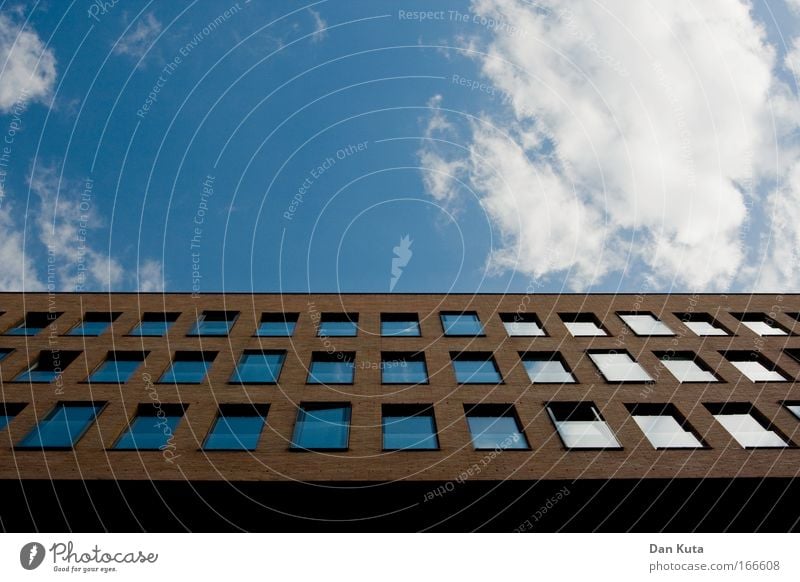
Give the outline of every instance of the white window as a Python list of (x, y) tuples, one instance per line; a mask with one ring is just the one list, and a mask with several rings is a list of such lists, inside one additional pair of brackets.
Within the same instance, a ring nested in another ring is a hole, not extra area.
[(589, 356), (608, 382), (644, 382), (652, 380), (645, 370), (626, 353), (601, 353), (590, 353)]
[(789, 333), (764, 313), (739, 313), (732, 315), (741, 321), (742, 325), (748, 328), (755, 333), (761, 336), (785, 336)]
[(662, 354), (660, 357), (661, 362), (679, 382), (717, 382), (718, 380), (713, 373), (699, 365), (695, 359), (693, 354)]
[(692, 432), (684, 428), (676, 418), (669, 414), (651, 415), (634, 413), (633, 418), (654, 448), (702, 448), (702, 444)]
[(786, 405), (786, 408), (791, 412), (799, 419), (800, 419), (800, 405), (794, 404), (792, 405)]
[(620, 444), (592, 402), (564, 402), (562, 403), (550, 403), (547, 407), (548, 412), (566, 448), (621, 448)]
[(628, 314), (619, 316), (633, 331), (636, 335), (645, 336), (671, 336), (675, 334), (664, 323), (657, 319), (651, 314)]
[(522, 361), (532, 383), (575, 383), (575, 379), (557, 354), (549, 353), (535, 353), (533, 354), (523, 354)]
[(787, 379), (779, 372), (773, 369), (773, 365), (762, 358), (753, 359), (753, 354), (749, 352), (736, 352), (725, 355), (731, 364), (737, 368), (741, 373), (754, 382), (785, 382)]
[(535, 315), (527, 314), (502, 314), (501, 319), (509, 336), (547, 336), (540, 322)]
[(742, 447), (786, 447), (787, 443), (777, 434), (773, 431), (763, 426), (758, 420), (748, 413), (739, 413), (725, 414), (724, 409), (719, 413), (714, 415), (715, 419), (725, 428)]
[(760, 336), (784, 336), (789, 334), (786, 331), (767, 322), (762, 320), (748, 320), (742, 320), (742, 324)]
[(682, 322), (694, 333), (699, 336), (725, 336), (729, 335), (727, 331), (721, 327), (712, 320), (686, 320)]
[(582, 337), (607, 336), (606, 332), (602, 327), (594, 315), (590, 313), (579, 313), (577, 314), (565, 314), (561, 315), (564, 324), (573, 337)]

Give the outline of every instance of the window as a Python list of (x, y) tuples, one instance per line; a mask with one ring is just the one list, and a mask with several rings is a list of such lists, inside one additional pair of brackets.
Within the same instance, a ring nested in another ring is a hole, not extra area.
[(342, 313), (323, 313), (320, 320), (317, 335), (320, 337), (353, 337), (357, 335), (358, 327), (358, 314)]
[(86, 312), (81, 322), (67, 332), (67, 335), (74, 336), (100, 336), (111, 324), (115, 320), (119, 317), (120, 313), (98, 312)]
[(730, 363), (735, 367), (744, 375), (753, 382), (784, 382), (788, 379), (777, 369), (776, 365), (771, 362), (759, 353), (750, 351), (729, 351), (727, 352), (721, 352)]
[(772, 427), (767, 419), (749, 403), (711, 403), (704, 405), (714, 417), (743, 448), (782, 448), (788, 446), (786, 440)]
[(148, 352), (120, 352), (109, 352), (106, 359), (91, 375), (88, 380), (91, 383), (124, 383), (128, 381), (144, 360)]
[(576, 381), (574, 377), (567, 367), (559, 353), (555, 352), (530, 352), (520, 354), (524, 366), (532, 383), (575, 383)]
[(618, 313), (620, 317), (631, 330), (638, 336), (671, 336), (675, 334), (662, 322), (656, 318), (653, 314), (647, 313)]
[(784, 328), (764, 313), (740, 313), (732, 315), (741, 321), (743, 325), (747, 327), (759, 335), (764, 336), (782, 336), (789, 335), (788, 330)]
[(159, 379), (159, 383), (192, 384), (198, 384), (203, 381), (213, 362), (218, 352), (200, 352), (178, 351), (175, 356), (170, 366)]
[(799, 420), (800, 420), (800, 403), (784, 403), (785, 407)]
[(298, 320), (298, 313), (262, 313), (261, 320), (256, 335), (262, 337), (292, 337)]
[(239, 316), (239, 312), (233, 311), (204, 311), (198, 318), (194, 326), (187, 335), (192, 336), (227, 336)]
[(166, 448), (183, 416), (186, 408), (181, 404), (163, 404), (158, 407), (151, 404), (140, 404), (135, 418), (129, 423), (129, 427), (119, 438), (113, 448), (117, 450), (162, 450)]
[(179, 318), (179, 313), (169, 313), (147, 312), (142, 315), (141, 320), (129, 335), (133, 336), (148, 337), (161, 337), (167, 334), (172, 325)]
[(662, 363), (678, 381), (682, 383), (701, 382), (717, 382), (718, 378), (713, 374), (705, 363), (698, 359), (696, 355), (692, 352), (656, 352), (656, 355)]
[(355, 354), (352, 352), (327, 353), (319, 352), (313, 352), (312, 357), (311, 365), (306, 383), (313, 384), (352, 384), (354, 380), (354, 358)]
[(456, 381), (463, 384), (497, 384), (502, 382), (502, 378), (491, 353), (475, 352), (463, 352), (461, 353), (451, 353), (451, 358), (456, 377)]
[(615, 449), (622, 448), (593, 402), (551, 402), (546, 405), (548, 413), (566, 448), (575, 449), (597, 449), (604, 448)]
[(645, 382), (653, 380), (642, 367), (626, 352), (611, 352), (590, 352), (589, 357), (600, 371), (608, 382)]
[(634, 420), (650, 442), (653, 447), (657, 449), (682, 448), (703, 448), (704, 445), (674, 405), (670, 404), (635, 404), (627, 406)]
[(81, 438), (106, 403), (82, 402), (60, 402), (55, 407), (19, 444), (18, 448), (70, 449)]
[(576, 337), (608, 336), (608, 334), (596, 316), (591, 313), (567, 313), (559, 315), (572, 336)]
[(484, 330), (476, 312), (467, 312), (463, 313), (442, 313), (441, 318), (444, 334), (448, 336), (484, 336)]
[(788, 331), (778, 324), (764, 313), (733, 313), (733, 317), (739, 319), (743, 325), (755, 333), (761, 336), (784, 336), (789, 335)]
[(42, 383), (50, 383), (60, 376), (65, 368), (73, 361), (77, 358), (80, 352), (75, 351), (49, 350), (45, 350), (40, 352), (38, 359), (28, 368), (17, 376), (14, 381), (19, 382)]
[(529, 449), (528, 442), (521, 428), (520, 423), (513, 406), (509, 404), (480, 404), (476, 405), (465, 405), (465, 413), (474, 448), (478, 450), (491, 449)]
[(676, 313), (675, 316), (681, 319), (682, 323), (698, 336), (727, 336), (731, 333), (712, 317), (706, 313)]
[(62, 315), (62, 312), (28, 312), (23, 320), (5, 332), (8, 335), (18, 335), (31, 336), (37, 334), (46, 328), (55, 320)]
[(383, 450), (435, 450), (439, 448), (434, 415), (432, 405), (382, 405)]
[(204, 450), (252, 451), (256, 449), (265, 423), (269, 405), (237, 404), (220, 405), (217, 417), (203, 445)]
[(381, 315), (381, 336), (419, 336), (421, 335), (418, 317), (416, 314), (389, 314), (385, 313)]
[(425, 358), (423, 353), (383, 352), (381, 358), (382, 382), (385, 384), (413, 384), (428, 383), (428, 378)]
[(509, 336), (547, 336), (537, 316), (533, 314), (517, 313), (501, 314), (500, 317)]
[(14, 350), (10, 348), (0, 348), (0, 361), (4, 360), (7, 356), (11, 354)]
[(348, 442), (351, 409), (350, 404), (334, 403), (303, 403), (299, 408), (291, 445), (293, 449), (318, 450), (347, 450)]
[(4, 429), (24, 408), (27, 404), (19, 403), (6, 403), (0, 402), (0, 430)]
[(230, 379), (231, 383), (249, 383), (272, 384), (277, 383), (285, 357), (285, 351), (245, 350), (238, 363)]

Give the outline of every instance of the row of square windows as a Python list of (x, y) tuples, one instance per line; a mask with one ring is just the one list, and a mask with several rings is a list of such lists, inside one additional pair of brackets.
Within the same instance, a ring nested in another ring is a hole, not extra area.
[[(300, 403), (290, 446), (294, 450), (342, 451), (348, 449), (351, 409), (350, 403)], [(592, 401), (575, 402), (550, 402), (545, 404), (546, 411), (566, 449), (619, 449), (623, 447)], [(94, 402), (61, 402), (16, 445), (21, 449), (71, 449), (93, 423), (105, 404)], [(438, 450), (439, 446), (433, 404), (385, 404), (382, 408), (383, 450)], [(465, 405), (465, 416), (475, 450), (531, 449), (513, 405), (507, 404)], [(265, 425), (269, 404), (222, 404), (202, 446), (203, 450), (255, 450)], [(627, 409), (654, 449), (685, 449), (710, 448), (673, 404), (628, 404)], [(117, 450), (166, 450), (184, 415), (187, 404), (162, 404), (159, 408), (143, 404), (111, 448)], [(743, 448), (780, 448), (797, 446), (773, 425), (750, 403), (705, 403), (706, 408)], [(4, 428), (26, 405), (0, 402), (0, 429)], [(800, 420), (800, 403), (783, 403), (786, 409)]]
[[(286, 356), (286, 350), (244, 350), (228, 382), (239, 384), (273, 384), (278, 382)], [(354, 384), (356, 368), (355, 352), (313, 352), (308, 370), (307, 384)], [(654, 377), (625, 350), (588, 350), (588, 356), (607, 382), (652, 382)], [(424, 384), (430, 381), (424, 352), (382, 352), (380, 366), (382, 382), (386, 384)], [(493, 355), (487, 352), (468, 352), (451, 352), (450, 356), (456, 382), (463, 384), (499, 384), (504, 380)], [(195, 384), (203, 382), (217, 356), (217, 351), (177, 351), (168, 367), (160, 376), (158, 383)], [(560, 352), (530, 352), (518, 352), (531, 383), (578, 383), (577, 378)], [(661, 364), (680, 382), (719, 382), (723, 379), (693, 352), (685, 351), (654, 352)], [(42, 350), (34, 362), (28, 365), (12, 379), (16, 382), (47, 383), (55, 381), (82, 352), (58, 350)], [(91, 383), (124, 383), (130, 380), (150, 352), (111, 351), (85, 380)], [(747, 378), (754, 382), (786, 382), (791, 380), (790, 376), (761, 354), (753, 351), (728, 351), (719, 352)], [(785, 353), (800, 363), (800, 349), (784, 349)], [(11, 348), (0, 348), (0, 362), (13, 352)]]
[[(240, 314), (236, 311), (203, 311), (189, 332), (189, 336), (228, 336)], [(318, 337), (353, 337), (358, 335), (358, 313), (322, 313), (315, 322)], [(440, 317), (444, 335), (472, 337), (485, 335), (484, 328), (476, 312), (441, 312)], [(176, 312), (146, 312), (128, 335), (142, 337), (160, 337), (165, 335), (181, 314)], [(255, 335), (262, 337), (292, 337), (299, 317), (298, 313), (263, 313)], [(635, 313), (617, 312), (621, 320), (639, 336), (671, 336), (676, 334), (652, 313)], [(599, 319), (592, 313), (561, 313), (560, 318), (570, 333), (576, 337), (606, 336), (610, 335)], [(381, 336), (421, 336), (418, 314), (386, 313), (381, 315)], [(500, 317), (509, 336), (547, 336), (546, 332), (537, 316), (531, 313), (503, 313)], [(67, 331), (66, 335), (99, 336), (120, 316), (119, 312), (87, 312), (81, 321)], [(733, 334), (707, 313), (676, 313), (683, 323), (698, 336), (725, 336)], [(63, 314), (59, 312), (28, 312), (23, 319), (5, 331), (5, 335), (37, 335)], [(765, 313), (733, 313), (744, 325), (761, 336), (780, 336), (793, 335), (790, 330), (776, 322)], [(788, 314), (800, 321), (800, 313)]]

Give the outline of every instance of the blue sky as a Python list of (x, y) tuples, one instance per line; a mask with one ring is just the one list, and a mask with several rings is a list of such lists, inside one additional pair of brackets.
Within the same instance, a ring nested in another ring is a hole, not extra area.
[[(800, 4), (724, 2), (659, 4), (528, 2), (513, 0), (431, 2), (126, 2), (3, 2), (0, 9), (0, 128), (5, 138), (0, 226), (0, 286), (5, 289), (224, 291), (390, 291), (393, 260), (403, 262), (393, 292), (798, 290), (800, 229), (800, 117), (794, 73), (800, 71)], [(395, 252), (406, 235), (411, 245)]]

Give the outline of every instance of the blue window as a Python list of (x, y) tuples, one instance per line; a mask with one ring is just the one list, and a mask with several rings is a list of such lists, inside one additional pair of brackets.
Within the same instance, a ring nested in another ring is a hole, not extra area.
[(38, 359), (27, 369), (13, 379), (17, 382), (44, 383), (50, 383), (60, 376), (65, 368), (73, 361), (77, 358), (80, 353), (76, 351), (46, 350), (40, 352)]
[(140, 323), (131, 331), (129, 335), (143, 337), (162, 337), (167, 334), (172, 325), (179, 317), (178, 313), (145, 312), (142, 316)]
[(120, 314), (118, 313), (94, 312), (87, 312), (84, 316), (83, 321), (67, 332), (67, 335), (76, 336), (100, 336)]
[(198, 320), (188, 334), (190, 336), (227, 336), (239, 315), (239, 312), (229, 311), (204, 311), (198, 318)]
[(220, 407), (219, 413), (210, 432), (209, 433), (203, 446), (203, 450), (255, 450), (265, 423), (268, 406), (264, 405), (246, 405), (224, 405)]
[(520, 424), (512, 405), (504, 404), (489, 404), (483, 405), (465, 406), (467, 421), (475, 449), (528, 449), (529, 445), (525, 436), (521, 429)]
[(450, 336), (483, 336), (485, 332), (476, 312), (466, 312), (464, 313), (446, 313), (440, 314), (445, 335)]
[(8, 335), (19, 335), (30, 336), (38, 334), (45, 329), (63, 313), (59, 312), (28, 312), (23, 320), (5, 332)]
[(89, 383), (123, 383), (127, 382), (144, 360), (148, 352), (109, 352), (106, 359), (92, 374), (89, 378)]
[(409, 384), (428, 383), (428, 378), (426, 364), (424, 354), (385, 352), (382, 355), (381, 361), (382, 379), (383, 384)]
[(129, 423), (129, 427), (126, 431), (117, 441), (113, 448), (117, 450), (162, 450), (167, 447), (184, 414), (184, 405), (168, 404), (163, 404), (159, 407), (148, 405), (139, 405), (136, 417)]
[(285, 351), (275, 351), (245, 350), (236, 367), (230, 379), (231, 383), (277, 383), (285, 357)]
[(383, 450), (434, 450), (439, 448), (432, 405), (384, 405), (382, 417), (383, 437)]
[(12, 421), (15, 416), (17, 416), (26, 405), (17, 403), (0, 403), (0, 431), (4, 428)]
[(217, 354), (216, 352), (186, 352), (178, 351), (170, 366), (160, 378), (159, 383), (192, 384), (197, 384), (203, 381), (213, 362)]
[(420, 326), (417, 314), (381, 314), (381, 335), (389, 337), (394, 336), (420, 336)]
[(358, 327), (358, 314), (343, 313), (339, 314), (329, 313), (323, 313), (318, 328), (318, 337), (351, 337), (357, 335)]
[(256, 335), (262, 337), (289, 337), (293, 335), (299, 315), (295, 313), (283, 314), (285, 313), (263, 313), (260, 324), (258, 329)]
[(351, 352), (342, 352), (330, 354), (326, 353), (316, 352), (312, 354), (311, 365), (306, 383), (313, 384), (352, 384), (354, 380), (354, 358), (355, 354)]
[(464, 353), (455, 353), (451, 354), (452, 363), (455, 373), (457, 382), (467, 384), (496, 384), (502, 382), (502, 378), (493, 357), (490, 353), (475, 352), (466, 352)]
[(313, 404), (301, 404), (299, 408), (292, 441), (292, 449), (321, 450), (347, 450), (351, 410), (350, 404), (329, 404), (315, 403)]
[(575, 383), (575, 379), (564, 361), (558, 353), (550, 352), (535, 352), (521, 354), (523, 364), (532, 383)]
[(9, 348), (0, 348), (0, 362), (4, 359), (14, 351), (13, 349)]
[(21, 448), (49, 448), (62, 449), (71, 448), (82, 436), (96, 418), (105, 403), (83, 402), (61, 402), (17, 445)]

